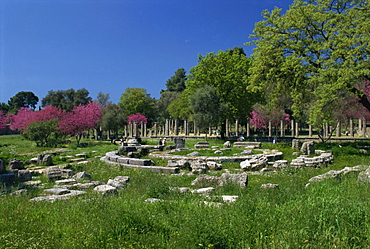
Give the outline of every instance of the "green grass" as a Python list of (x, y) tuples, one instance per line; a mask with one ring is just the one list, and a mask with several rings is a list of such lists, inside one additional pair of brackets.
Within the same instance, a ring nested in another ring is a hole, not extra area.
[[(166, 248), (309, 248), (370, 248), (370, 191), (369, 184), (357, 184), (357, 173), (349, 174), (339, 180), (328, 180), (312, 184), (308, 188), (304, 188), (309, 178), (332, 169), (341, 169), (347, 166), (370, 165), (369, 157), (363, 152), (345, 154), (343, 147), (338, 148), (334, 164), (322, 168), (290, 169), (277, 174), (249, 175), (249, 186), (243, 190), (231, 184), (216, 189), (215, 195), (229, 194), (240, 196), (235, 203), (215, 207), (202, 204), (204, 200), (219, 201), (217, 197), (210, 200), (204, 197), (189, 193), (182, 195), (175, 191), (170, 191), (170, 187), (191, 187), (191, 182), (197, 177), (186, 175), (181, 176), (156, 174), (146, 171), (122, 169), (116, 166), (108, 166), (97, 159), (91, 159), (88, 164), (82, 165), (80, 169), (92, 175), (93, 179), (104, 182), (119, 175), (128, 175), (131, 179), (129, 185), (115, 197), (103, 197), (90, 191), (86, 195), (66, 201), (59, 201), (52, 203), (41, 202), (35, 203), (27, 201), (32, 197), (40, 194), (41, 190), (30, 190), (26, 196), (1, 196), (0, 229), (0, 248)], [(30, 147), (27, 141), (18, 141), (19, 137), (13, 137), (14, 144), (0, 147), (2, 153), (10, 153), (1, 149), (12, 147), (18, 153), (37, 152), (38, 148)], [(109, 144), (101, 143), (94, 146), (73, 150), (73, 154), (85, 150), (92, 158), (94, 149), (100, 154), (118, 147)], [(283, 151), (288, 159), (293, 151), (289, 145), (280, 144), (276, 145), (264, 144), (263, 147)], [(260, 186), (264, 183), (279, 183), (279, 189), (262, 190)], [(165, 202), (151, 203), (144, 203), (145, 198), (163, 198)], [(9, 143), (8, 138), (1, 136), (0, 144)], [(236, 171), (238, 164), (225, 165)], [(189, 147), (196, 141), (185, 141)], [(326, 145), (326, 149), (334, 149)]]

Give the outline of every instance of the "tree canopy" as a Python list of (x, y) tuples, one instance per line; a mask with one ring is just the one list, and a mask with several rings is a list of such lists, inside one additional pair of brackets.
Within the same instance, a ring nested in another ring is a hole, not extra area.
[(47, 95), (42, 100), (42, 106), (50, 105), (61, 109), (65, 111), (70, 111), (75, 107), (79, 105), (85, 105), (92, 101), (92, 97), (89, 97), (89, 91), (84, 88), (80, 89), (76, 91), (72, 88), (71, 89), (65, 90), (60, 90), (56, 91), (50, 90)]
[(176, 70), (174, 75), (169, 79), (166, 82), (166, 87), (167, 87), (166, 91), (177, 92), (181, 92), (185, 89), (186, 85), (186, 72), (184, 68), (179, 68), (181, 69)]
[(199, 88), (206, 85), (213, 86), (216, 90), (221, 102), (227, 104), (229, 109), (229, 118), (238, 118), (242, 119), (249, 115), (252, 107), (259, 99), (259, 94), (247, 90), (248, 82), (248, 72), (251, 62), (250, 58), (247, 58), (242, 48), (237, 47), (226, 51), (220, 51), (217, 53), (209, 53), (204, 56), (200, 55), (198, 65), (190, 69), (190, 73), (188, 76), (186, 92), (193, 93)]
[(131, 88), (129, 86), (121, 96), (118, 105), (124, 112), (125, 115), (128, 116), (138, 113), (140, 113), (148, 118), (148, 122), (153, 122), (155, 116), (156, 110), (155, 99), (150, 96), (146, 91), (146, 89), (142, 88)]
[(22, 92), (18, 92), (15, 96), (11, 97), (9, 101), (8, 100), (9, 110), (10, 112), (14, 112), (18, 110), (18, 109), (22, 107), (26, 107), (34, 110), (39, 100), (39, 99), (33, 92), (27, 91), (20, 91)]
[(274, 103), (283, 94), (287, 94), (293, 101), (292, 109), (295, 117), (301, 115), (309, 108), (310, 123), (319, 125), (323, 121), (329, 121), (332, 113), (338, 106), (338, 100), (345, 95), (351, 94), (370, 111), (370, 104), (361, 86), (363, 79), (368, 79), (370, 71), (369, 56), (370, 21), (369, 23), (370, 10), (368, 1), (336, 0), (314, 0), (310, 1), (296, 0), (284, 15), (278, 7), (271, 11), (263, 11), (263, 20), (255, 24), (254, 34), (250, 36), (255, 40), (251, 44), (256, 46), (252, 56), (253, 62), (250, 79), (251, 85), (250, 89), (257, 91), (264, 91), (269, 102)]

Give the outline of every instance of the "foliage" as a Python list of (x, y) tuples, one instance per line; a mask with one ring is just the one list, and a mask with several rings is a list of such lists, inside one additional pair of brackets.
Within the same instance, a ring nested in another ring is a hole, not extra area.
[(8, 112), (10, 108), (11, 107), (7, 104), (3, 102), (1, 102), (0, 105), (0, 110), (4, 112), (5, 114), (8, 113)]
[(202, 129), (217, 125), (225, 118), (227, 111), (227, 105), (221, 102), (221, 97), (217, 93), (216, 88), (208, 85), (205, 85), (190, 95), (190, 108), (192, 111), (194, 120), (196, 121), (198, 127)]
[(12, 114), (8, 115), (8, 118), (10, 122), (10, 126), (9, 126), (11, 130), (18, 130), (23, 132), (24, 133), (25, 133), (29, 124), (35, 121), (34, 118), (34, 111), (27, 107), (20, 107), (16, 115)]
[(100, 106), (106, 106), (108, 104), (113, 104), (109, 101), (110, 95), (109, 97), (109, 93), (105, 94), (103, 92), (99, 92), (97, 96), (97, 98), (96, 102), (98, 102)]
[(167, 109), (171, 117), (176, 119), (180, 119), (187, 120), (191, 118), (191, 115), (192, 113), (189, 106), (189, 97), (185, 90), (174, 100), (170, 103)]
[(0, 110), (0, 130), (4, 129), (6, 128), (7, 120), (8, 120), (7, 117), (4, 112)]
[(58, 135), (58, 128), (57, 130), (58, 124), (58, 120), (56, 119), (52, 119), (54, 120), (43, 121), (39, 121), (33, 122), (28, 125), (27, 130), (24, 135), (26, 138), (32, 141), (35, 141), (37, 146), (42, 146), (50, 145), (49, 143), (49, 139), (53, 134), (57, 139)]
[(79, 105), (85, 105), (92, 101), (92, 98), (88, 96), (89, 92), (84, 88), (80, 89), (76, 91), (72, 88), (71, 89), (65, 90), (60, 90), (56, 91), (50, 90), (47, 95), (42, 100), (42, 106), (50, 105), (58, 108), (68, 112), (72, 110), (75, 107)]
[(39, 99), (33, 92), (25, 91), (20, 91), (22, 92), (18, 92), (15, 96), (11, 97), (9, 101), (8, 100), (9, 110), (11, 112), (16, 112), (19, 108), (23, 107), (26, 108), (35, 109)]
[(270, 109), (270, 110), (265, 107), (267, 106), (256, 105), (251, 113), (250, 123), (252, 127), (254, 127), (258, 129), (263, 129), (268, 128), (269, 121), (270, 123), (271, 121), (272, 126), (276, 127), (280, 125), (281, 119), (284, 123), (284, 125), (289, 125), (290, 123), (290, 115), (284, 112), (284, 111), (277, 108)]
[(140, 113), (136, 113), (136, 114), (128, 116), (127, 117), (128, 122), (133, 122), (139, 124), (143, 123), (147, 123), (148, 121), (146, 117)]
[(251, 68), (250, 89), (265, 92), (269, 101), (274, 102), (285, 92), (293, 101), (292, 109), (296, 118), (303, 114), (309, 108), (309, 117), (311, 124), (321, 126), (323, 122), (332, 122), (332, 113), (338, 109), (338, 101), (344, 93), (356, 98), (370, 111), (370, 106), (366, 93), (357, 85), (363, 79), (367, 79), (370, 72), (370, 67), (368, 61), (369, 48), (368, 44), (369, 36), (369, 24), (368, 20), (369, 12), (368, 1), (336, 0), (322, 0), (310, 1), (296, 0), (285, 14), (281, 14), (281, 9), (276, 8), (270, 12), (266, 10), (263, 14), (264, 21), (255, 24), (254, 34), (250, 37), (256, 39), (251, 43), (257, 46), (252, 56), (254, 62)]
[(248, 72), (251, 62), (250, 58), (247, 58), (242, 48), (235, 47), (237, 48), (227, 50), (226, 52), (220, 51), (217, 53), (209, 53), (204, 56), (200, 55), (198, 65), (192, 68), (188, 77), (186, 91), (190, 94), (195, 92), (199, 88), (206, 85), (213, 86), (216, 90), (221, 102), (227, 104), (229, 108), (229, 118), (238, 118), (242, 120), (250, 113), (252, 107), (259, 99), (259, 95), (251, 92), (247, 90), (248, 82)]
[(148, 118), (149, 123), (153, 122), (155, 118), (156, 109), (155, 100), (149, 95), (151, 94), (146, 93), (146, 89), (142, 88), (126, 88), (125, 92), (121, 96), (118, 106), (123, 110), (125, 115), (128, 116), (138, 113), (140, 113)]
[(127, 122), (126, 118), (124, 114), (116, 104), (109, 103), (102, 107), (102, 115), (100, 124), (103, 131), (108, 131), (110, 130), (116, 132), (114, 133), (118, 133), (119, 129), (123, 128), (123, 127)]
[(98, 102), (91, 102), (85, 105), (80, 105), (76, 107), (70, 112), (66, 113), (61, 117), (58, 128), (61, 133), (72, 136), (75, 136), (78, 144), (82, 136), (87, 131), (95, 127), (99, 122), (102, 115), (101, 111), (101, 107), (99, 106)]
[(180, 95), (180, 92), (172, 91), (162, 91), (161, 94), (160, 98), (157, 100), (158, 114), (157, 121), (160, 123), (164, 123), (166, 119), (170, 119), (171, 118), (170, 114), (168, 110), (169, 105), (176, 100), (177, 100)]
[(186, 80), (186, 72), (184, 68), (180, 68), (174, 73), (176, 74), (166, 81), (166, 88), (168, 88), (164, 91), (175, 92), (181, 92), (185, 89), (186, 85), (185, 86)]

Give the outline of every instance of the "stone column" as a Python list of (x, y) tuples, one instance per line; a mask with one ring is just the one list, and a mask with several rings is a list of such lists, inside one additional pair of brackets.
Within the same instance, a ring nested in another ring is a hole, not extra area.
[(338, 121), (336, 129), (336, 135), (337, 137), (341, 137), (341, 123), (342, 122)]
[(155, 122), (154, 125), (153, 129), (154, 127), (154, 136), (157, 136), (157, 124), (159, 123)]
[(165, 131), (165, 136), (169, 136), (169, 121), (170, 120), (166, 119), (165, 124), (165, 130), (164, 133)]
[(358, 130), (359, 136), (361, 134), (362, 130), (362, 120), (363, 119), (359, 118), (358, 123)]
[(363, 125), (362, 123), (363, 129), (363, 135), (365, 138), (366, 134), (366, 120), (367, 119), (363, 118)]
[(175, 124), (174, 122), (175, 128), (174, 127), (175, 135), (176, 136), (180, 135), (179, 134), (178, 128), (179, 130), (178, 125), (178, 120), (176, 119), (174, 120)]
[(132, 134), (134, 134), (133, 129), (133, 124), (131, 121), (129, 124), (129, 128), (130, 132), (129, 136), (131, 137), (135, 136)]
[(294, 120), (291, 120), (291, 135), (293, 138), (295, 134), (294, 133), (295, 127), (294, 123), (295, 124)]
[(138, 136), (139, 131), (138, 127), (138, 123), (136, 122), (134, 122), (134, 134), (133, 132), (134, 137), (137, 136)]
[(313, 125), (309, 124), (309, 137), (312, 137), (312, 126)]
[(350, 129), (349, 133), (352, 138), (354, 136), (353, 127), (353, 119), (350, 119)]
[(128, 134), (127, 126), (126, 124), (124, 127), (124, 134), (125, 138), (129, 136), (128, 135), (127, 132)]
[(185, 136), (188, 136), (188, 121), (186, 120), (184, 120), (184, 132)]
[(299, 123), (297, 122), (295, 122), (295, 136), (298, 137), (299, 135)]
[(280, 122), (280, 137), (284, 137), (284, 122), (282, 119)]
[(226, 126), (225, 136), (228, 137), (229, 137), (229, 123), (228, 119), (226, 119), (226, 123), (225, 128)]
[(147, 123), (144, 123), (144, 127), (143, 136), (146, 137), (147, 137)]
[(240, 120), (236, 119), (235, 124), (235, 131), (237, 138), (239, 135), (239, 121)]
[(329, 135), (329, 127), (327, 121), (325, 124), (324, 133), (324, 137), (328, 137)]
[(271, 137), (272, 137), (272, 123), (270, 120), (268, 123), (268, 131), (269, 129), (268, 136)]
[(249, 137), (250, 137), (250, 122), (251, 121), (247, 120), (246, 129), (246, 136)]
[(141, 137), (145, 136), (144, 133), (144, 124), (142, 121), (140, 124), (140, 129)]
[(193, 121), (193, 132), (194, 136), (196, 136), (197, 130), (197, 128), (196, 121)]

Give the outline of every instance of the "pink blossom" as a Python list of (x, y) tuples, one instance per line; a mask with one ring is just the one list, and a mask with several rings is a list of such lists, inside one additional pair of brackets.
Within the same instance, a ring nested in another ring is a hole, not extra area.
[(136, 114), (128, 116), (127, 117), (128, 122), (134, 122), (139, 124), (143, 123), (147, 123), (147, 118), (143, 115), (139, 113)]

